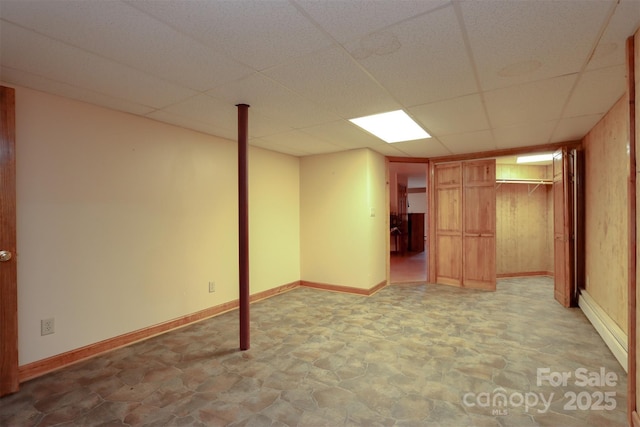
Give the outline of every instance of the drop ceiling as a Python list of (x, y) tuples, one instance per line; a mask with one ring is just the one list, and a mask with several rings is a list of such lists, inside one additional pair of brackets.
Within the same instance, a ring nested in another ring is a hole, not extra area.
[[(387, 156), (432, 157), (569, 141), (582, 138), (625, 92), (625, 40), (640, 27), (640, 0), (527, 0), (519, 1), (367, 0), (300, 0), (172, 1), (162, 0), (106, 1), (0, 1), (0, 81), (71, 98), (233, 140), (237, 137), (235, 104), (249, 103), (250, 144), (298, 156), (368, 147)], [(351, 124), (347, 119), (398, 109), (407, 111), (433, 138), (388, 145)]]

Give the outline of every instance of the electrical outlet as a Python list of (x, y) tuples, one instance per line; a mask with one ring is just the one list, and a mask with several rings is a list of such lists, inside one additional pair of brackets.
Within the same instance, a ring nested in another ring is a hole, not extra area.
[(215, 283), (214, 281), (210, 281), (208, 284), (209, 288), (209, 293), (211, 293), (215, 292)]
[(55, 332), (55, 323), (54, 318), (49, 318), (51, 319), (45, 319), (41, 320), (41, 336), (52, 334)]

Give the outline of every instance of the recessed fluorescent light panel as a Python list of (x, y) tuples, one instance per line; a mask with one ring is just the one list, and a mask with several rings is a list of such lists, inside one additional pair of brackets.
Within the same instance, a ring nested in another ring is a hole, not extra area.
[(414, 121), (402, 110), (399, 110), (390, 112), (377, 114), (358, 118), (350, 119), (350, 121), (363, 129), (388, 143), (393, 143), (428, 138), (432, 137)]
[(543, 154), (517, 157), (517, 163), (529, 163), (542, 162), (551, 161), (553, 158), (553, 154), (549, 153), (551, 154)]

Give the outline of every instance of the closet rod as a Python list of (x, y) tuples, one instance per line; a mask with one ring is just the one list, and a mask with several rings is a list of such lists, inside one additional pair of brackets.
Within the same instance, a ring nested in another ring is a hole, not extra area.
[(537, 179), (525, 179), (515, 180), (517, 179), (511, 180), (498, 179), (497, 178), (496, 183), (501, 184), (532, 184), (549, 185), (553, 184), (553, 180)]

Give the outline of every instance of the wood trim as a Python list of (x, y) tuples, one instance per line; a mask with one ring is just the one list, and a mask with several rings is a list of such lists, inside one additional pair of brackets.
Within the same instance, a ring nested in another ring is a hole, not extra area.
[(417, 187), (413, 188), (408, 188), (407, 191), (409, 194), (416, 193), (426, 193), (427, 190), (426, 187)]
[(636, 411), (633, 411), (631, 414), (631, 422), (630, 422), (633, 427), (640, 427), (640, 417)]
[(515, 148), (501, 149), (489, 151), (471, 153), (454, 155), (429, 158), (428, 160), (433, 162), (442, 163), (456, 161), (462, 161), (483, 159), (506, 156), (511, 156), (521, 154), (528, 154), (532, 153), (553, 151), (565, 147), (568, 149), (581, 147), (582, 141), (568, 141), (566, 142), (549, 144), (523, 147)]
[(0, 250), (7, 250), (13, 254), (12, 259), (1, 263), (0, 268), (0, 397), (15, 392), (19, 390), (18, 359), (18, 340), (17, 267), (16, 204), (16, 171), (15, 148), (16, 140), (15, 117), (15, 89), (0, 85), (0, 225)]
[(327, 284), (314, 282), (305, 281), (301, 281), (300, 286), (328, 291), (336, 292), (353, 294), (355, 295), (370, 296), (374, 294), (383, 288), (387, 285), (387, 281), (385, 280), (369, 289), (358, 288), (338, 285)]
[(504, 278), (525, 277), (546, 276), (553, 277), (553, 272), (547, 271), (533, 271), (531, 272), (520, 272), (504, 273), (496, 274), (497, 278)]
[(251, 295), (250, 300), (252, 303), (255, 302), (282, 294), (288, 292), (301, 286), (300, 281), (297, 281), (264, 291)]
[[(165, 322), (108, 339), (18, 367), (19, 382), (24, 382), (82, 361), (153, 337), (233, 310), (239, 308), (239, 300), (234, 300), (215, 306)], [(257, 293), (251, 296), (251, 301), (254, 302), (282, 294), (300, 286), (300, 282), (296, 281), (265, 291)]]
[(437, 252), (436, 221), (435, 209), (436, 209), (435, 184), (435, 164), (431, 161), (428, 165), (428, 180), (427, 184), (428, 188), (428, 206), (427, 210), (428, 220), (428, 228), (427, 232), (428, 244), (428, 254), (427, 277), (428, 283), (435, 283), (437, 274), (436, 269), (437, 258), (436, 257)]
[(630, 170), (628, 188), (628, 225), (629, 229), (628, 288), (628, 373), (627, 400), (627, 411), (629, 418), (629, 423), (637, 424), (636, 385), (637, 367), (636, 363), (637, 351), (636, 325), (637, 315), (636, 311), (637, 283), (637, 236), (636, 232), (637, 228), (636, 204), (637, 200), (637, 182), (636, 147), (636, 113), (635, 104), (636, 100), (635, 75), (635, 47), (634, 36), (629, 36), (626, 42), (627, 90), (629, 106), (629, 158)]
[(574, 218), (575, 224), (573, 224), (575, 232), (574, 246), (575, 256), (575, 289), (576, 295), (573, 297), (577, 300), (579, 292), (583, 289), (586, 289), (586, 233), (585, 229), (586, 219), (586, 193), (585, 180), (586, 176), (585, 159), (585, 154), (584, 149), (574, 150), (575, 160), (574, 162), (575, 166), (574, 177), (575, 181), (574, 190), (575, 209), (574, 214)]
[(427, 158), (421, 157), (401, 157), (387, 156), (388, 161), (399, 163), (421, 163), (436, 162), (441, 163), (453, 161), (459, 161), (474, 160), (522, 154), (527, 154), (539, 152), (553, 151), (565, 147), (568, 149), (576, 148), (577, 149), (582, 147), (582, 140), (576, 140), (549, 144), (521, 147), (469, 153), (444, 156)]
[(405, 157), (401, 157), (387, 156), (388, 161), (398, 163), (428, 163), (430, 159), (426, 158), (421, 158)]
[[(76, 349), (18, 367), (18, 374), (19, 382), (24, 382), (113, 350), (127, 346), (189, 325), (239, 308), (239, 300), (234, 300), (212, 307), (172, 320), (111, 338)], [(364, 289), (335, 285), (324, 284), (304, 281), (296, 281), (254, 294), (250, 298), (252, 303), (288, 292), (299, 287), (306, 287), (329, 291), (346, 293), (365, 296), (371, 296), (389, 284), (385, 280), (369, 289)]]

